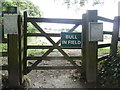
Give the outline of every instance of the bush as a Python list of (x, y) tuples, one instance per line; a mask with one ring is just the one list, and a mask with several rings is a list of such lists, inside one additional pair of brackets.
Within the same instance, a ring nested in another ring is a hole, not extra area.
[(101, 64), (101, 69), (100, 67), (99, 71), (98, 75), (99, 73), (98, 77), (99, 75), (99, 81), (102, 85), (104, 87), (112, 87), (110, 86), (114, 87), (118, 87), (118, 83), (120, 79), (120, 56), (113, 56), (109, 58), (102, 63)]

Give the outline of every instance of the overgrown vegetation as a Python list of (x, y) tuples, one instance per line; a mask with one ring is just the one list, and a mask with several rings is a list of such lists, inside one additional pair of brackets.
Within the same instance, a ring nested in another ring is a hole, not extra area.
[(40, 18), (41, 14), (41, 13), (38, 6), (34, 5), (31, 1), (24, 0), (23, 2), (23, 0), (19, 0), (19, 2), (15, 2), (12, 0), (8, 1), (10, 2), (4, 2), (2, 3), (3, 11), (7, 10), (6, 9), (5, 7), (10, 6), (15, 6), (20, 7), (20, 10), (21, 14), (25, 11), (27, 11), (29, 16), (39, 16)]
[(7, 44), (0, 44), (0, 52), (7, 52)]
[[(86, 6), (84, 5), (86, 4), (90, 1), (88, 0), (62, 0), (62, 3), (67, 5), (68, 7), (69, 8), (76, 5), (78, 7)], [(105, 2), (102, 0), (92, 0), (94, 1), (91, 0), (92, 5), (95, 6), (93, 5), (103, 4)], [(60, 1), (58, 0), (53, 0), (56, 1)]]
[(33, 50), (31, 49), (27, 50), (28, 53), (26, 54), (31, 55), (33, 55), (46, 52), (48, 49), (37, 49), (39, 50), (35, 49)]
[(105, 60), (100, 63), (99, 61), (99, 64), (100, 68), (99, 68), (98, 72), (99, 71), (98, 75), (99, 77), (99, 81), (103, 88), (104, 87), (120, 87), (120, 47), (118, 47), (118, 55), (116, 56), (112, 56)]
[[(101, 88), (119, 88), (120, 86), (120, 46), (118, 46), (118, 52), (116, 56), (109, 56), (108, 59), (106, 59), (102, 61), (98, 62), (98, 79), (97, 80), (100, 85)], [(81, 72), (80, 81), (82, 82), (86, 82), (87, 81), (85, 76), (86, 76), (85, 72), (83, 72), (82, 74)], [(98, 51), (100, 52), (97, 52), (102, 54), (100, 55), (104, 54), (103, 50), (99, 49)], [(106, 49), (108, 53), (109, 52), (109, 48), (105, 48), (105, 51)]]
[[(14, 2), (13, 0), (9, 0), (9, 2), (2, 2), (2, 10), (5, 11), (6, 11), (6, 7), (9, 6), (15, 6), (20, 7), (20, 12), (22, 16), (23, 14), (24, 13), (22, 12), (27, 11), (29, 17), (41, 17), (41, 12), (39, 7), (35, 5), (30, 1), (24, 0), (25, 1), (19, 0), (19, 2)], [(27, 26), (28, 30), (28, 33), (34, 33), (39, 32), (32, 24), (28, 23), (28, 28)], [(7, 45), (5, 44), (0, 44), (0, 52), (7, 52)], [(39, 53), (45, 51), (43, 50), (28, 50), (31, 51), (27, 53), (30, 54), (35, 54), (39, 52)], [(30, 41), (30, 38), (27, 39)]]

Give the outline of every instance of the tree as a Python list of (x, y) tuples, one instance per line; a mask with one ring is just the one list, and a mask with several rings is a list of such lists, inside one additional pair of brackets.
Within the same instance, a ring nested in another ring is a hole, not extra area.
[(85, 8), (83, 7), (90, 6), (95, 6), (100, 5), (98, 6), (103, 6), (107, 3), (105, 2), (112, 2), (114, 4), (119, 2), (119, 0), (54, 0), (54, 2), (58, 3), (56, 4), (61, 4), (65, 6), (69, 9), (74, 10), (76, 13), (83, 9)]
[(3, 2), (2, 5), (4, 11), (5, 9), (5, 7), (10, 6), (15, 6), (20, 7), (21, 14), (22, 13), (25, 11), (27, 11), (29, 16), (39, 16), (40, 18), (41, 15), (39, 7), (35, 5), (30, 1), (24, 0), (23, 2), (22, 0), (18, 2), (14, 2), (11, 0), (11, 2)]
[[(41, 17), (41, 13), (39, 7), (35, 5), (30, 1), (24, 0), (23, 2), (22, 0), (18, 2), (13, 2), (12, 0), (9, 2), (3, 2), (2, 5), (3, 11), (5, 11), (7, 6), (15, 6), (20, 7), (20, 13), (23, 14), (25, 10), (26, 11), (27, 11), (29, 18), (30, 16), (33, 17)], [(34, 27), (32, 27), (34, 26), (29, 23), (28, 24), (28, 33), (32, 33), (37, 32), (36, 28)]]
[[(104, 2), (104, 0), (62, 0), (62, 3), (67, 5), (68, 7), (69, 8), (74, 5), (80, 4), (79, 5), (80, 7), (85, 6), (85, 3), (86, 5), (89, 1), (92, 2), (93, 7), (94, 5), (103, 4)], [(60, 0), (54, 0), (55, 2)]]

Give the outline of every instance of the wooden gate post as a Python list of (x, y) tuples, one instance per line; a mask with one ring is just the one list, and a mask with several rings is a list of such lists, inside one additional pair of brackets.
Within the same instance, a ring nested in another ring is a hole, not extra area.
[(11, 88), (16, 88), (20, 86), (19, 71), (19, 45), (18, 47), (19, 44), (18, 39), (18, 35), (16, 34), (8, 34), (8, 72), (9, 86)]
[(24, 75), (28, 74), (27, 73), (27, 12), (24, 12), (24, 33), (23, 31), (24, 35), (24, 56), (23, 56), (24, 58), (23, 63), (24, 61), (23, 65)]
[(110, 49), (110, 55), (113, 56), (117, 55), (117, 47), (119, 36), (119, 23), (120, 19), (119, 21), (120, 16), (118, 16), (114, 18), (113, 26), (112, 39)]
[(23, 31), (22, 24), (22, 19), (21, 15), (18, 15), (18, 32), (19, 46), (19, 74), (20, 78), (19, 76), (20, 80), (20, 85), (24, 84), (23, 83), (23, 62), (24, 48), (24, 43), (23, 45), (24, 39)]
[(82, 30), (83, 36), (83, 40), (82, 53), (82, 66), (83, 72), (81, 73), (85, 74), (86, 72), (86, 37), (87, 39), (86, 34), (86, 30), (87, 32), (86, 28), (87, 30), (86, 25), (87, 25), (86, 18), (86, 14), (83, 14), (82, 17), (83, 22), (82, 25)]
[(23, 51), (24, 53), (23, 48), (23, 32), (21, 28), (22, 19), (20, 15), (18, 15), (18, 34), (8, 34), (8, 71), (9, 87), (12, 88), (17, 88), (21, 86), (23, 82)]
[(86, 35), (85, 33), (86, 41), (85, 39), (86, 48), (85, 46), (86, 55), (86, 59), (85, 57), (86, 61), (85, 59), (86, 63), (86, 78), (88, 83), (93, 83), (97, 81), (97, 52), (98, 54), (97, 50), (98, 52), (97, 47), (98, 42), (94, 41), (93, 42), (89, 42), (89, 36), (88, 38), (89, 33), (89, 29), (88, 24), (90, 22), (97, 22), (97, 10), (88, 10), (86, 14), (86, 25), (87, 23), (86, 28), (86, 33), (85, 31)]

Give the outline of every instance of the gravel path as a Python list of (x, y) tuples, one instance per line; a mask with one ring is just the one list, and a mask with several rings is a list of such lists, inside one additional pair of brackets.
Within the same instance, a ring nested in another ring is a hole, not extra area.
[[(28, 75), (31, 80), (31, 87), (34, 88), (84, 88), (89, 87), (87, 88), (93, 87), (97, 87), (93, 85), (94, 86), (89, 85), (85, 83), (81, 83), (79, 79), (80, 77), (80, 72), (79, 74), (78, 70), (74, 69), (76, 70), (35, 70), (31, 71)], [(49, 61), (42, 61), (39, 65), (58, 66), (67, 66), (72, 65), (66, 60), (51, 60)], [(74, 51), (70, 50), (66, 52), (68, 53), (67, 54), (72, 56), (76, 56), (75, 55), (77, 56), (80, 55), (81, 51), (79, 50)], [(61, 54), (58, 52), (53, 52), (49, 55), (52, 56), (58, 56)], [(78, 60), (77, 63), (80, 63), (80, 60)], [(41, 54), (36, 55), (38, 56)]]
[[(32, 70), (29, 74), (28, 72), (27, 76), (30, 80), (31, 83), (30, 88), (91, 88), (96, 87), (96, 85), (92, 85), (92, 86), (85, 83), (81, 83), (79, 79), (80, 79), (80, 72), (79, 74), (78, 70), (74, 69), (75, 70)], [(41, 66), (69, 66), (71, 65), (70, 62), (69, 62), (66, 60), (44, 60), (38, 65)], [(66, 52), (68, 53), (66, 54), (73, 56), (77, 55), (75, 56), (77, 56), (81, 54), (81, 51), (79, 50), (74, 51), (70, 50)], [(58, 52), (53, 52), (49, 55), (52, 56), (60, 56), (60, 53)], [(3, 62), (4, 64), (7, 63), (7, 59), (5, 58), (3, 58)], [(28, 61), (28, 65), (33, 65), (31, 64), (35, 61)], [(44, 53), (38, 53), (40, 54), (36, 54), (36, 56), (40, 56)], [(77, 60), (77, 63), (80, 63), (80, 60)], [(3, 72), (1, 73), (5, 73), (7, 72)]]

